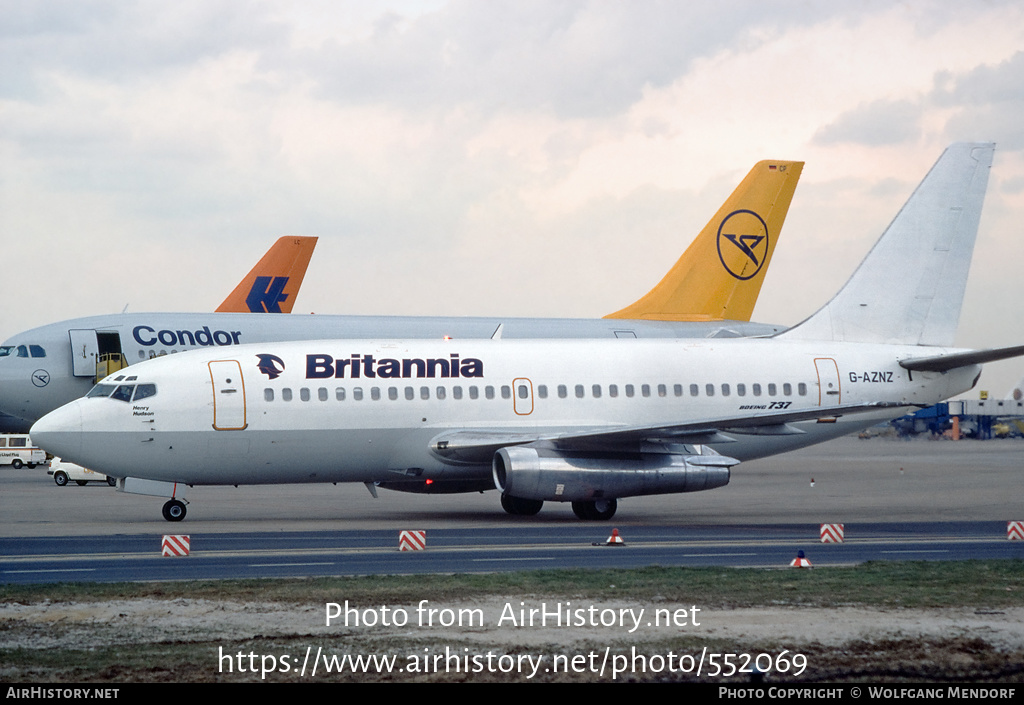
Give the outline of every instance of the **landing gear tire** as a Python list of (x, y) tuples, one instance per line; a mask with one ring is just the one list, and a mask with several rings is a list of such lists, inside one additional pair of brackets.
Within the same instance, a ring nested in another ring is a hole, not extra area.
[(117, 478), (107, 476), (107, 484), (112, 487), (116, 487), (117, 485)]
[(68, 485), (69, 478), (67, 474), (63, 471), (59, 471), (54, 474), (54, 481), (56, 485), (62, 487)]
[(531, 500), (514, 497), (506, 494), (501, 494), (501, 506), (509, 515), (528, 516), (534, 516), (540, 512), (543, 506), (543, 500)]
[(577, 517), (583, 520), (606, 521), (611, 519), (617, 511), (617, 503), (616, 499), (600, 499), (592, 501), (580, 501), (572, 502), (572, 508)]
[(186, 515), (186, 507), (184, 503), (178, 500), (172, 499), (165, 503), (162, 509), (163, 517), (170, 522), (177, 522), (183, 520)]

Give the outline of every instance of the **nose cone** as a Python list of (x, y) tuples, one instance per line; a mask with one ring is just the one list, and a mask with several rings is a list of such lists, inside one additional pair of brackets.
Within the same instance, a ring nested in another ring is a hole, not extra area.
[(45, 450), (64, 459), (74, 462), (81, 451), (82, 441), (82, 418), (80, 402), (74, 401), (63, 406), (47, 414), (31, 427), (30, 435), (34, 443)]

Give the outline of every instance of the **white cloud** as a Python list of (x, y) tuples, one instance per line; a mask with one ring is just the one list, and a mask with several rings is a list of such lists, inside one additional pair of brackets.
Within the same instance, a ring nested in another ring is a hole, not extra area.
[[(320, 312), (602, 315), (633, 300), (661, 276), (753, 162), (766, 157), (807, 160), (806, 168), (755, 317), (790, 324), (831, 296), (949, 140), (992, 139), (1001, 142), (975, 268), (1000, 281), (1012, 280), (1014, 216), (1020, 213), (1024, 172), (1020, 114), (1024, 12), (1016, 3), (793, 3), (437, 2), (402, 3), (6, 3), (0, 11), (0, 223), (10, 255), (26, 259), (44, 250), (61, 286), (14, 293), (1, 337), (47, 321), (120, 308), (128, 298), (135, 308), (211, 309), (229, 290), (226, 271), (243, 271), (281, 233), (317, 234), (322, 238), (299, 303)], [(116, 256), (139, 268), (158, 261), (139, 288), (103, 275)], [(997, 334), (984, 302), (972, 301), (968, 324), (978, 339)]]

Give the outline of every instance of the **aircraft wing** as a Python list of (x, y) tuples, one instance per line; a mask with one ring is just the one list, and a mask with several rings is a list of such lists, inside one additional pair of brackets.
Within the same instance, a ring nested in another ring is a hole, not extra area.
[(461, 430), (442, 433), (431, 441), (431, 451), (454, 464), (488, 464), (495, 452), (504, 447), (541, 443), (561, 451), (602, 452), (638, 452), (643, 444), (701, 444), (734, 442), (728, 434), (749, 435), (792, 435), (805, 433), (791, 423), (823, 419), (833, 420), (845, 415), (871, 412), (900, 406), (892, 403), (875, 402), (861, 405), (842, 405), (796, 410), (766, 410), (755, 413), (676, 424), (649, 426), (621, 426), (556, 433), (533, 432), (515, 433), (481, 430)]

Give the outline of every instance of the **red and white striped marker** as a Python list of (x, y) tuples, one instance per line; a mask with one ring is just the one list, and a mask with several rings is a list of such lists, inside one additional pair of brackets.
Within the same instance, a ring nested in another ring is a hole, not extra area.
[(618, 528), (613, 528), (612, 534), (607, 540), (605, 545), (625, 545), (624, 541), (620, 535)]
[(162, 546), (162, 556), (181, 557), (188, 556), (190, 551), (190, 536), (186, 535), (163, 535)]
[(426, 547), (426, 530), (408, 530), (406, 531), (401, 531), (399, 537), (399, 551), (409, 551), (424, 550)]
[(797, 557), (792, 560), (789, 567), (802, 568), (809, 568), (813, 567), (810, 561), (806, 558), (803, 550), (799, 550)]
[(1008, 540), (1024, 540), (1024, 521), (1009, 521), (1007, 527), (1007, 536)]
[(820, 524), (820, 537), (821, 543), (844, 543), (844, 524)]

